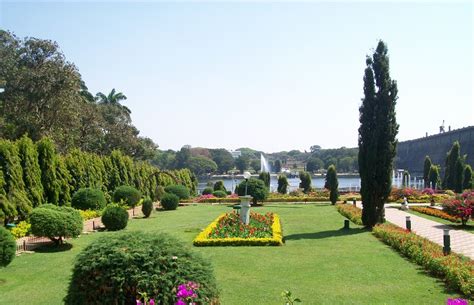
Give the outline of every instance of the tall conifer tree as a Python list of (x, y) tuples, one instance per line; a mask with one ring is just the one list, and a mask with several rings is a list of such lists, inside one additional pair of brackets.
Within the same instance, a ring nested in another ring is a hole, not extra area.
[(429, 173), (432, 163), (432, 162), (429, 156), (428, 155), (425, 157), (424, 164), (423, 176), (424, 182), (424, 187), (428, 187), (430, 183), (429, 182)]

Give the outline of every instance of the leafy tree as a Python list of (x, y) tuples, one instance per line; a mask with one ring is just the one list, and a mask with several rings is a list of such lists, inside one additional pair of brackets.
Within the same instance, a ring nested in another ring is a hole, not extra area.
[(121, 101), (125, 100), (128, 98), (121, 92), (116, 92), (115, 88), (111, 90), (111, 92), (107, 95), (103, 94), (105, 93), (98, 92), (95, 99), (97, 100), (99, 104), (112, 105), (118, 107), (118, 108), (123, 110), (123, 112), (129, 115), (131, 114), (131, 113), (130, 109), (125, 106), (121, 105)]
[(278, 178), (278, 185), (277, 189), (278, 193), (283, 194), (287, 194), (288, 190), (288, 186), (289, 186), (288, 180), (286, 176), (287, 175), (280, 175)]
[(310, 147), (311, 154), (312, 153), (313, 153), (317, 152), (321, 150), (321, 146), (319, 145), (314, 145)]
[(302, 188), (304, 193), (309, 193), (311, 190), (312, 189), (311, 184), (311, 176), (308, 172), (302, 171), (299, 174), (300, 182), (299, 187)]
[(425, 187), (428, 187), (429, 185), (429, 172), (431, 168), (432, 162), (429, 156), (428, 155), (425, 157), (424, 164), (423, 176)]
[(230, 153), (230, 152), (225, 149), (212, 149), (208, 151), (210, 151), (212, 159), (217, 165), (219, 174), (220, 173), (225, 173), (230, 170), (233, 169), (234, 165), (234, 159)]
[(220, 191), (227, 192), (226, 187), (225, 189), (224, 182), (222, 181), (216, 181), (213, 187), (213, 191)]
[(256, 172), (260, 171), (261, 165), (260, 159), (252, 159), (250, 163), (250, 167)]
[(466, 165), (464, 172), (464, 176), (463, 189), (472, 189), (473, 187), (473, 180), (472, 169), (470, 165)]
[(364, 79), (364, 96), (360, 110), (360, 123), (358, 143), (359, 147), (358, 163), (361, 180), (361, 194), (363, 207), (362, 220), (365, 226), (371, 228), (376, 224), (384, 221), (384, 205), (391, 191), (392, 164), (396, 153), (398, 126), (396, 119), (395, 108), (398, 91), (396, 81), (391, 80), (389, 69), (389, 59), (387, 53), (387, 46), (380, 40), (372, 57), (367, 57)]
[(437, 189), (440, 184), (440, 181), (439, 166), (432, 164), (430, 168), (429, 175), (429, 179), (430, 185), (432, 189)]
[(189, 148), (183, 147), (176, 153), (175, 160), (175, 168), (178, 169), (187, 168), (189, 165), (189, 161), (191, 157), (191, 154)]
[(208, 158), (201, 156), (197, 156), (195, 157), (190, 157), (189, 161), (188, 162), (188, 167), (192, 172), (198, 176), (203, 176), (217, 171), (217, 164), (212, 160)]
[(325, 183), (330, 191), (330, 200), (333, 205), (335, 204), (338, 199), (339, 195), (338, 188), (338, 182), (336, 169), (334, 165), (331, 165), (328, 169), (326, 176), (326, 183)]
[(324, 167), (324, 165), (323, 161), (319, 158), (315, 157), (312, 157), (307, 161), (306, 166), (306, 170), (309, 172), (314, 172)]
[(34, 207), (38, 206), (43, 203), (43, 187), (41, 181), (41, 171), (38, 160), (38, 153), (35, 145), (31, 139), (25, 135), (19, 139), (17, 143), (21, 165), (23, 170), (23, 179), (27, 193), (27, 195)]
[(274, 168), (274, 172), (276, 173), (280, 173), (281, 171), (281, 161), (279, 160), (275, 160), (273, 168)]
[(353, 170), (354, 163), (354, 159), (352, 157), (346, 156), (348, 157), (344, 157), (338, 160), (337, 164), (339, 169), (344, 172), (349, 172)]
[(270, 173), (266, 172), (263, 172), (259, 174), (259, 179), (262, 180), (267, 188), (270, 188), (270, 182), (271, 180)]
[(242, 155), (237, 158), (236, 157), (235, 164), (237, 169), (242, 173), (249, 167), (249, 163), (250, 161), (248, 157), (249, 156)]
[(246, 186), (247, 184), (247, 195), (253, 196), (252, 197), (253, 204), (257, 204), (258, 201), (262, 201), (266, 199), (268, 195), (269, 192), (263, 181), (259, 179), (251, 178), (247, 180), (249, 181), (244, 180), (238, 184), (236, 189), (237, 193), (240, 197), (245, 195)]

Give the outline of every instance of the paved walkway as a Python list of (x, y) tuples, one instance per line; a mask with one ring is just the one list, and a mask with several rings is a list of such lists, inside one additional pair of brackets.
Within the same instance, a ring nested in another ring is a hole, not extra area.
[[(431, 220), (402, 211), (397, 208), (386, 205), (385, 214), (386, 220), (403, 228), (406, 228), (406, 216), (410, 216), (411, 220), (411, 226), (413, 232), (438, 244), (443, 246), (443, 230), (448, 228), (451, 238), (451, 247), (452, 251), (470, 258), (474, 260), (474, 234), (461, 230), (454, 230), (448, 226)], [(359, 201), (356, 205), (361, 208), (362, 207)]]

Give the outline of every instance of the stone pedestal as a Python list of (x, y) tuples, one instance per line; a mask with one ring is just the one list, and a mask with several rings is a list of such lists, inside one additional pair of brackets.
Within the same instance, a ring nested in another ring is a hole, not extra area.
[(242, 222), (247, 225), (249, 224), (250, 210), (250, 203), (252, 199), (252, 197), (248, 195), (246, 196), (240, 196), (241, 206), (240, 217)]

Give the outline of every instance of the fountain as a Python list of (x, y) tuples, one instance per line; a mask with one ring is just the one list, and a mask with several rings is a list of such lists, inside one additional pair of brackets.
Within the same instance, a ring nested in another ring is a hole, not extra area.
[(270, 173), (270, 169), (271, 170), (268, 162), (263, 155), (262, 153), (261, 155), (261, 167), (260, 172), (266, 172)]

